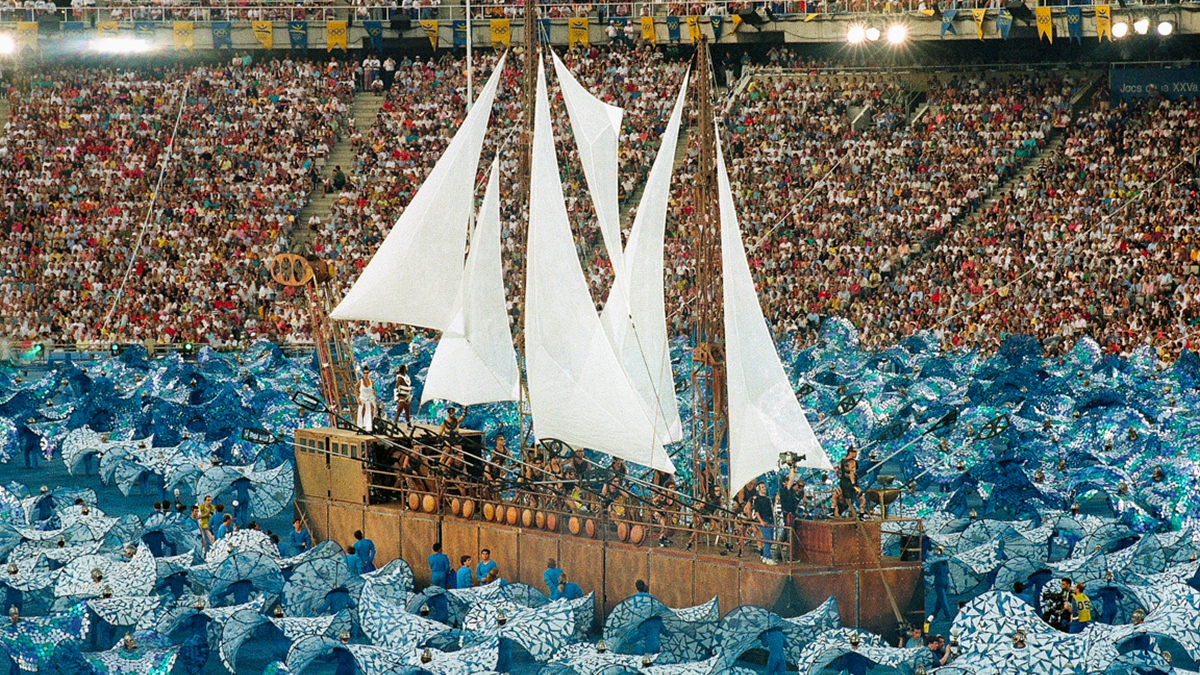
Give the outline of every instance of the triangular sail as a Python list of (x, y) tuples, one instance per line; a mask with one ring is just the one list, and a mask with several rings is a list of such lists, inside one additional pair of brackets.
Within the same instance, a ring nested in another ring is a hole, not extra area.
[(519, 393), (519, 372), (509, 328), (505, 299), (500, 240), (501, 239), (498, 159), (493, 161), (482, 207), (471, 241), (462, 287), (455, 316), (439, 341), (424, 383), (422, 402), (441, 398), (466, 406), (489, 402), (517, 400)]
[(539, 438), (554, 438), (672, 473), (675, 469), (655, 433), (655, 426), (626, 375), (601, 325), (582, 272), (566, 212), (554, 146), (544, 68), (539, 64), (530, 182), (531, 186), (527, 252), (527, 291), (524, 317), (528, 389), (535, 430)]
[(828, 458), (810, 427), (783, 368), (763, 315), (745, 253), (725, 162), (718, 142), (717, 169), (720, 213), (727, 390), (729, 426), (730, 497), (758, 476), (777, 468), (780, 453), (791, 451), (803, 456), (798, 466), (828, 470), (833, 469)]
[(331, 314), (333, 319), (389, 322), (445, 330), (451, 322), (463, 275), (463, 256), (469, 219), (473, 206), (473, 187), (494, 98), (506, 58), (502, 56), (468, 116), (443, 155), (347, 295)]
[(577, 145), (581, 165), (591, 196), (606, 249), (615, 273), (620, 274), (623, 262), (618, 195), (618, 151), (623, 109), (608, 104), (595, 97), (579, 84), (557, 55), (551, 50), (554, 66)]
[(602, 313), (604, 327), (630, 379), (646, 407), (658, 420), (659, 439), (664, 443), (678, 442), (683, 437), (669, 352), (664, 296), (664, 233), (675, 154), (686, 96), (688, 80), (685, 76), (656, 158), (648, 177), (624, 253), (624, 274), (615, 276), (612, 291)]

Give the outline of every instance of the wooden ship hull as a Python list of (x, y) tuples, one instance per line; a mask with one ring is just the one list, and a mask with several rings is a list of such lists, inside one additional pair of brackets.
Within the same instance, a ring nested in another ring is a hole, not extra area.
[[(919, 624), (924, 614), (923, 573), (918, 551), (913, 560), (883, 556), (877, 566), (866, 541), (878, 543), (882, 526), (899, 520), (856, 522), (845, 520), (797, 520), (782, 562), (774, 566), (761, 563), (757, 538), (746, 538), (742, 557), (710, 543), (712, 535), (702, 532), (692, 550), (684, 549), (691, 530), (676, 529), (671, 546), (657, 546), (658, 527), (630, 515), (609, 517), (457, 490), (443, 481), (434, 491), (381, 486), (389, 474), (370, 468), (377, 439), (336, 428), (312, 428), (295, 432), (296, 484), (295, 510), (317, 540), (332, 539), (344, 547), (353, 543), (357, 529), (375, 542), (377, 568), (399, 557), (411, 564), (418, 588), (429, 584), (427, 557), (438, 540), (452, 560), (488, 547), (505, 581), (526, 583), (546, 593), (542, 575), (550, 558), (586, 593), (595, 592), (597, 621), (601, 623), (608, 610), (633, 593), (635, 580), (646, 579), (655, 597), (672, 607), (693, 606), (717, 596), (722, 614), (742, 604), (758, 605), (790, 618), (815, 609), (831, 595), (837, 599), (843, 625), (892, 636), (897, 623), (887, 595), (889, 589), (906, 620)], [(478, 438), (479, 432), (462, 431), (464, 440)]]

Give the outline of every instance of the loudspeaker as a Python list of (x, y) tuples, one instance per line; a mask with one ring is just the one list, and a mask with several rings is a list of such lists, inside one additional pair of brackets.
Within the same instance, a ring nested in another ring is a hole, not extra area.
[(1021, 21), (1027, 25), (1029, 25), (1033, 22), (1034, 18), (1033, 14), (1021, 0), (1007, 0), (1005, 7), (1015, 19)]
[(742, 23), (753, 27), (757, 30), (761, 30), (761, 26), (765, 21), (764, 17), (755, 10), (743, 10), (738, 13)]
[(394, 30), (408, 30), (411, 26), (411, 18), (395, 18), (390, 20), (390, 28)]

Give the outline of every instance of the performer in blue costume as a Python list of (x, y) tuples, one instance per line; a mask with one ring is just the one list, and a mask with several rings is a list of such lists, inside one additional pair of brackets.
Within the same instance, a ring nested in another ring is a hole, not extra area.
[(766, 675), (780, 675), (786, 671), (785, 646), (785, 636), (779, 628), (763, 631), (759, 639), (764, 648), (769, 653), (765, 671)]
[(555, 600), (559, 599), (559, 578), (563, 572), (557, 566), (556, 559), (548, 559), (547, 564), (547, 568), (543, 574), (543, 578), (548, 590), (548, 596), (550, 600)]
[(442, 551), (442, 546), (441, 542), (435, 542), (432, 548), (433, 552), (428, 558), (428, 563), (430, 571), (430, 584), (446, 588), (450, 567), (449, 558)]
[(954, 619), (954, 614), (950, 608), (946, 594), (949, 586), (949, 573), (948, 556), (944, 556), (942, 547), (938, 547), (934, 550), (934, 554), (926, 563), (926, 573), (933, 576), (933, 587), (935, 594), (935, 604), (931, 614), (936, 617), (939, 611), (943, 612), (948, 620)]
[[(631, 652), (638, 654), (658, 654), (661, 650), (661, 637), (664, 627), (661, 617), (656, 616), (645, 620), (638, 626), (635, 636), (629, 645), (641, 645), (640, 650)], [(637, 580), (635, 584), (637, 591), (634, 597), (643, 596), (649, 599), (648, 587), (645, 581)]]
[(374, 559), (376, 554), (376, 549), (373, 541), (364, 537), (362, 531), (356, 531), (354, 534), (356, 540), (354, 546), (355, 550), (362, 562), (362, 569), (364, 573), (375, 571)]

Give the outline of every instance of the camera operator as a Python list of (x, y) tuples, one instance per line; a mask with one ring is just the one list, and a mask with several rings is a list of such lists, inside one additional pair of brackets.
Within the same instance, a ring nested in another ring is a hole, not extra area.
[(1071, 580), (1063, 577), (1059, 590), (1046, 590), (1045, 595), (1045, 611), (1042, 618), (1052, 627), (1063, 632), (1068, 632), (1072, 615), (1071, 594)]
[(796, 467), (794, 462), (790, 467), (787, 477), (781, 480), (779, 494), (779, 501), (785, 524), (790, 529), (793, 525), (794, 519), (799, 516), (805, 493), (805, 486), (803, 481), (796, 476)]

